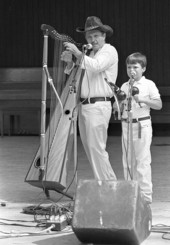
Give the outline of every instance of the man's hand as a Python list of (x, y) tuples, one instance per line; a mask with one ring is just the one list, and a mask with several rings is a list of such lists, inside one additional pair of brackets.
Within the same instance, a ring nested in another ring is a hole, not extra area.
[(64, 42), (64, 46), (66, 49), (66, 51), (69, 51), (71, 53), (79, 60), (82, 58), (82, 52), (76, 47), (77, 46), (72, 43), (66, 42)]
[(72, 62), (72, 53), (71, 52), (66, 50), (67, 51), (63, 51), (61, 55), (61, 60), (67, 62), (67, 63)]

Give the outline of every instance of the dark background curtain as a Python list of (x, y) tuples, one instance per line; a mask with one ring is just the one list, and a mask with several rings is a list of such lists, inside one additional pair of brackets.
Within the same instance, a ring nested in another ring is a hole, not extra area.
[[(117, 84), (120, 85), (127, 80), (125, 61), (126, 57), (131, 53), (138, 51), (145, 53), (148, 59), (148, 63), (147, 70), (145, 75), (152, 80), (159, 86), (164, 87), (169, 86), (170, 74), (170, 51), (169, 47), (170, 39), (170, 0), (0, 0), (0, 27), (1, 31), (0, 46), (0, 68), (11, 67), (42, 67), (42, 59), (43, 37), (40, 24), (47, 24), (52, 26), (60, 33), (64, 33), (70, 36), (78, 42), (84, 43), (85, 41), (82, 34), (76, 33), (75, 29), (79, 26), (84, 27), (85, 21), (88, 16), (94, 15), (100, 17), (103, 23), (114, 27), (114, 35), (107, 41), (114, 45), (118, 51), (119, 57), (119, 71)], [(53, 58), (49, 49), (49, 66), (52, 66)]]

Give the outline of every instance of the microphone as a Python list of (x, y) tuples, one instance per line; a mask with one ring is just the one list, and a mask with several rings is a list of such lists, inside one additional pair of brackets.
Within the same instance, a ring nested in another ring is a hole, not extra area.
[(134, 79), (134, 78), (136, 74), (137, 73), (133, 71), (133, 72), (130, 73), (130, 77), (133, 81)]
[(125, 100), (126, 96), (126, 93), (125, 95), (124, 91), (121, 90), (118, 86), (111, 82), (108, 82), (107, 78), (104, 78), (107, 83), (107, 85), (108, 83), (110, 87), (113, 88), (114, 88), (114, 92), (117, 94), (118, 100)]
[(83, 47), (84, 50), (88, 50), (92, 49), (93, 45), (92, 47), (92, 44), (88, 43), (89, 44), (84, 44)]
[(112, 87), (114, 87), (114, 90), (116, 93), (120, 91), (120, 88), (116, 85), (114, 83), (108, 82), (107, 78), (104, 78), (107, 83)]
[[(139, 89), (137, 87), (133, 86), (132, 89), (132, 96), (137, 95), (135, 94), (139, 94)], [(142, 103), (138, 102), (139, 106), (142, 108), (141, 104)]]
[(118, 93), (120, 90), (120, 88), (116, 85), (114, 83), (108, 82), (109, 85), (113, 87), (114, 87), (115, 92)]

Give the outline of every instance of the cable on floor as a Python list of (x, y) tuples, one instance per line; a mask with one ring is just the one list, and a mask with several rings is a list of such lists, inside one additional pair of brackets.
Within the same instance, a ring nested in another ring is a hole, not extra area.
[(169, 240), (170, 240), (170, 226), (162, 224), (156, 224), (158, 225), (153, 225), (151, 229), (151, 232), (159, 233), (163, 233), (162, 237), (162, 239)]

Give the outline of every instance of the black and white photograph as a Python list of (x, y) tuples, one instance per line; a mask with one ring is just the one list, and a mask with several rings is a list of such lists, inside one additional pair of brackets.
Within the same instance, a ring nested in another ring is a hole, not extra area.
[(170, 241), (170, 47), (170, 0), (0, 0), (0, 175), (0, 245), (151, 245), (168, 245)]

